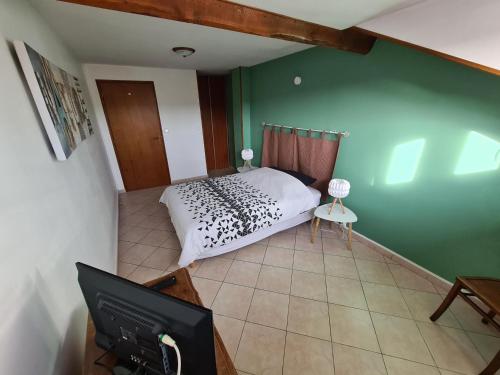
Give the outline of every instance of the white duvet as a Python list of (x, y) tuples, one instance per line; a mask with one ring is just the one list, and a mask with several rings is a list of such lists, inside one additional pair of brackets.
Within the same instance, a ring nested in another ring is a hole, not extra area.
[(167, 205), (174, 226), (182, 246), (182, 252), (178, 263), (182, 267), (213, 252), (216, 248), (226, 246), (231, 242), (253, 233), (294, 217), (316, 205), (315, 198), (309, 189), (297, 179), (285, 173), (269, 168), (260, 168), (248, 172), (176, 185), (167, 187), (159, 201)]

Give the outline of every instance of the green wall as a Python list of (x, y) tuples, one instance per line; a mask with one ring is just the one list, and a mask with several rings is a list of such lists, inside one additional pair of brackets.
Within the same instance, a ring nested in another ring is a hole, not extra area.
[(235, 146), (234, 123), (233, 108), (233, 101), (232, 74), (225, 75), (225, 94), (226, 114), (228, 130), (228, 147), (229, 161), (231, 166), (235, 167), (235, 155), (236, 151)]
[(242, 115), (243, 142), (244, 148), (250, 148), (252, 143), (251, 140), (251, 87), (250, 68), (240, 68), (241, 74), (241, 82), (240, 80), (241, 87), (242, 105), (243, 117)]
[[(460, 274), (500, 276), (500, 174), (498, 168), (500, 158), (500, 78), (403, 47), (379, 41), (370, 54), (364, 56), (331, 49), (315, 48), (252, 67), (250, 73), (251, 144), (256, 154), (254, 164), (259, 166), (262, 140), (262, 121), (289, 124), (307, 128), (348, 130), (351, 135), (342, 142), (334, 176), (348, 179), (351, 183), (351, 193), (344, 202), (358, 214), (359, 220), (354, 229), (449, 280)], [(295, 75), (302, 76), (302, 85), (294, 87), (292, 80)]]
[(244, 162), (241, 158), (241, 149), (251, 147), (251, 116), (250, 89), (251, 85), (250, 80), (250, 68), (239, 67), (239, 68), (233, 70), (230, 77), (232, 94), (230, 110), (227, 112), (231, 114), (232, 120), (230, 124), (231, 130), (228, 132), (233, 135), (235, 166), (242, 166)]

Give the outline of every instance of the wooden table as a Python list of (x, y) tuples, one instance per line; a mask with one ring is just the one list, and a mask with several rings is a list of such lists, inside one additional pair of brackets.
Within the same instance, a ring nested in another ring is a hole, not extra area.
[(315, 209), (314, 216), (313, 221), (312, 219), (311, 243), (314, 243), (315, 238), (317, 234), (318, 229), (321, 219), (326, 220), (331, 222), (346, 223), (348, 224), (348, 241), (347, 246), (349, 250), (352, 250), (352, 223), (357, 222), (357, 217), (355, 213), (346, 207), (342, 209), (340, 205), (336, 204), (330, 212), (331, 203), (329, 203), (318, 207)]
[[(152, 285), (162, 280), (171, 276), (175, 276), (177, 280), (176, 284), (162, 291), (165, 294), (173, 296), (198, 305), (202, 306), (202, 302), (197, 292), (192, 283), (189, 273), (185, 268), (182, 268), (168, 275), (149, 282), (145, 284), (147, 286)], [(94, 365), (94, 360), (104, 353), (104, 350), (97, 347), (94, 340), (95, 332), (95, 327), (90, 317), (89, 317), (87, 329), (86, 344), (83, 375), (109, 375), (110, 373), (106, 368)], [(236, 370), (221, 338), (216, 328), (214, 326), (214, 333), (217, 373), (219, 375), (237, 375)], [(111, 369), (115, 364), (117, 359), (111, 352), (100, 361)]]
[[(442, 303), (430, 318), (433, 321), (437, 320), (447, 309), (458, 295), (462, 297), (473, 309), (483, 316), (482, 322), (485, 324), (490, 324), (498, 330), (500, 330), (500, 326), (495, 319), (495, 316), (500, 314), (500, 279), (481, 277), (472, 277), (458, 276), (452, 288)], [(494, 375), (500, 368), (500, 350), (489, 364), (479, 375)], [(481, 301), (487, 307), (488, 311), (484, 311), (471, 297), (475, 297)]]

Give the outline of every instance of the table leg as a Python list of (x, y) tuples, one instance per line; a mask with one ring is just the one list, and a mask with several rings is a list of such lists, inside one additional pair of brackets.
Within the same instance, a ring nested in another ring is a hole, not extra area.
[[(487, 312), (488, 317), (492, 319), (495, 317), (496, 313), (492, 310), (490, 310), (488, 314)], [(482, 323), (487, 324), (489, 323), (489, 320), (488, 319), (483, 317), (482, 319)]]
[(311, 236), (311, 243), (313, 240), (313, 236), (315, 223), (316, 217), (313, 217), (311, 221), (311, 226), (310, 230)]
[(352, 223), (348, 223), (349, 227), (348, 232), (348, 249), (352, 251)]
[(318, 217), (317, 216), (315, 224), (313, 218), (313, 226), (311, 236), (311, 243), (315, 243), (314, 242), (317, 232), (320, 222), (320, 218)]
[(451, 304), (453, 301), (457, 296), (462, 287), (462, 286), (461, 282), (457, 279), (454, 284), (453, 286), (441, 304), (434, 313), (430, 316), (430, 320), (432, 321), (436, 321), (447, 309)]
[(480, 374), (481, 375), (493, 375), (497, 372), (496, 371), (500, 369), (500, 350), (499, 350), (496, 355), (491, 361), (488, 365)]

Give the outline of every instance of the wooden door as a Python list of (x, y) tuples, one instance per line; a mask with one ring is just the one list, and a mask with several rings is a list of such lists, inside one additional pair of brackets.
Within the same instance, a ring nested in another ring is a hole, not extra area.
[(215, 170), (230, 168), (228, 141), (228, 134), (226, 112), (225, 79), (223, 76), (198, 76), (198, 85), (200, 105), (207, 169), (208, 171)]
[(125, 187), (127, 191), (166, 185), (170, 184), (170, 179), (156, 97), (153, 82), (111, 81), (98, 80), (97, 84), (121, 173)]
[(214, 144), (212, 124), (212, 119), (210, 99), (210, 92), (208, 76), (198, 76), (198, 87), (200, 106), (202, 125), (203, 136), (205, 153), (207, 170), (210, 171), (216, 169), (215, 149)]

